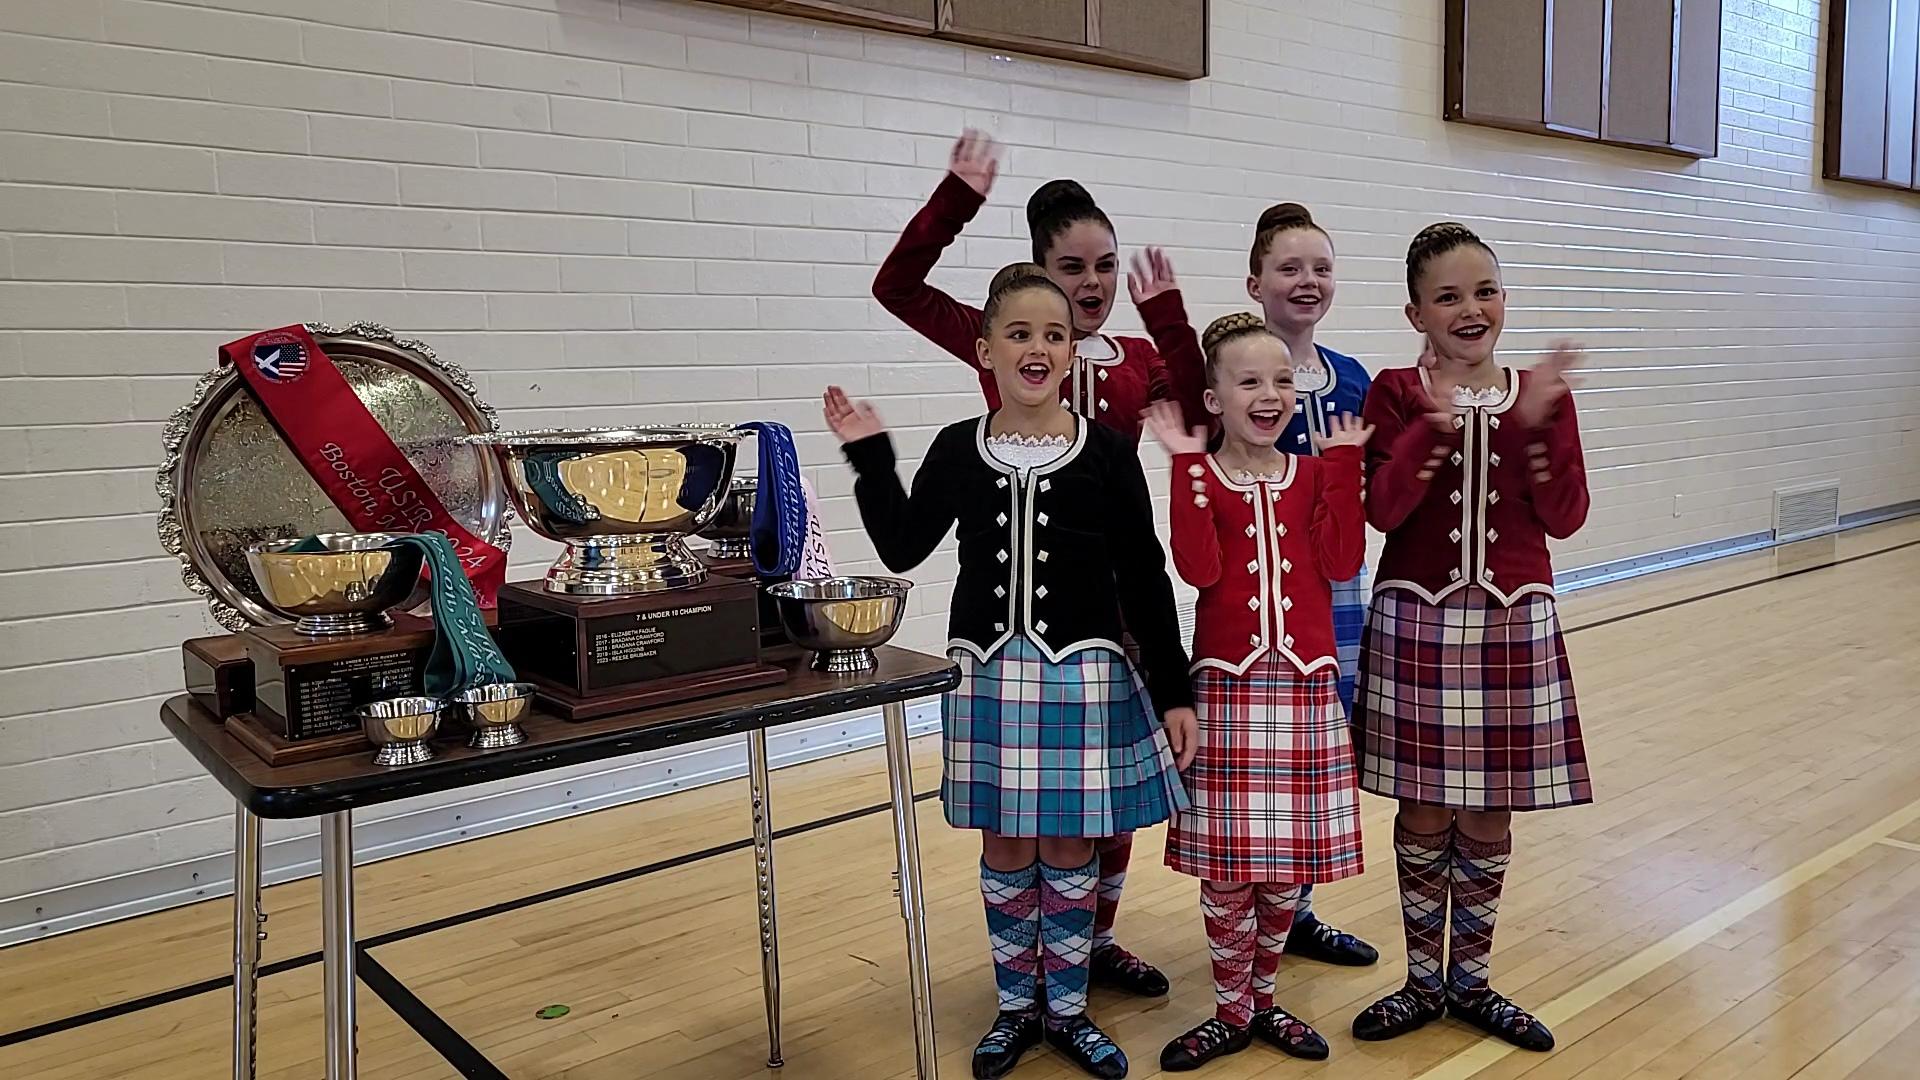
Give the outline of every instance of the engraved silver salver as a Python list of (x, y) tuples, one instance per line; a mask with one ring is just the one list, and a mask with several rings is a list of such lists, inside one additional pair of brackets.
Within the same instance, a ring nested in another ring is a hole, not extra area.
[[(192, 591), (206, 599), (215, 619), (230, 631), (288, 621), (267, 608), (245, 558), (250, 543), (354, 530), (250, 396), (237, 372), (223, 366), (201, 377), (191, 401), (173, 413), (163, 435), (165, 453), (155, 481), (161, 503), (158, 530), (162, 545), (182, 562), (182, 578)], [(341, 329), (310, 322), (306, 329), (457, 523), (504, 552), (508, 545), (509, 506), (504, 477), (494, 454), (465, 440), (497, 429), (494, 409), (480, 400), (467, 373), (418, 341), (400, 338), (383, 326), (362, 322)]]

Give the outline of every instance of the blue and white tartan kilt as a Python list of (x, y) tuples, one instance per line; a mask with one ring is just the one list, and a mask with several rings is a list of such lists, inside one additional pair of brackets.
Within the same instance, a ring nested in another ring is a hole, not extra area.
[(1363, 565), (1358, 575), (1349, 581), (1331, 583), (1331, 601), (1335, 643), (1339, 666), (1338, 695), (1349, 719), (1353, 716), (1359, 659), (1365, 634), (1365, 626), (1371, 602), (1369, 568)]
[(1138, 674), (1119, 652), (1087, 647), (1053, 664), (1027, 636), (1017, 634), (984, 663), (962, 648), (948, 653), (961, 669), (959, 686), (942, 697), (944, 765), (941, 797), (950, 826), (988, 830), (1009, 837), (1102, 838), (1161, 823), (1189, 805), (1168, 741)]

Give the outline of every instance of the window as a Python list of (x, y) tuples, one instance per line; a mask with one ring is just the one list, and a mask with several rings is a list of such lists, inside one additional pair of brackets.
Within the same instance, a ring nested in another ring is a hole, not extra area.
[(1916, 99), (1920, 91), (1920, 0), (1836, 0), (1831, 14), (1828, 50), (1824, 166), (1825, 177), (1906, 189), (1920, 189), (1920, 139), (1917, 135)]
[(1444, 116), (1450, 120), (1700, 157), (1717, 154), (1720, 65), (1720, 0), (1447, 0)]
[(1199, 79), (1207, 74), (1209, 0), (716, 0), (732, 6), (834, 21), (1185, 79)]

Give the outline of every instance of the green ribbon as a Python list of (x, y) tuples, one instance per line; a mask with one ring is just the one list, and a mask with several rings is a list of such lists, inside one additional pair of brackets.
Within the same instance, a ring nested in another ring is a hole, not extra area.
[[(514, 669), (508, 664), (486, 626), (474, 590), (448, 538), (439, 533), (402, 534), (387, 546), (412, 546), (420, 550), (431, 575), (430, 596), (435, 638), (423, 676), (423, 690), (429, 697), (444, 698), (469, 688), (516, 681)], [(328, 548), (311, 535), (288, 550), (301, 553), (323, 552)]]
[(390, 546), (418, 547), (431, 574), (430, 595), (436, 637), (423, 676), (424, 693), (438, 699), (481, 686), (515, 681), (515, 674), (488, 631), (474, 590), (448, 538), (435, 532), (399, 536)]

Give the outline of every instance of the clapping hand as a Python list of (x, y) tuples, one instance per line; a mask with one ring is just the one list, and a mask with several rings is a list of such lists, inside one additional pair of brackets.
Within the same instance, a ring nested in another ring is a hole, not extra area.
[(991, 136), (969, 127), (955, 143), (950, 156), (950, 171), (967, 183), (973, 190), (983, 197), (989, 193), (997, 175), (999, 163), (999, 146)]
[(842, 443), (850, 443), (883, 433), (886, 429), (883, 421), (871, 405), (863, 401), (852, 401), (839, 386), (830, 386), (823, 396), (823, 410), (826, 423)]
[(1555, 343), (1550, 354), (1532, 368), (1515, 405), (1515, 411), (1521, 421), (1532, 430), (1548, 424), (1559, 402), (1573, 390), (1569, 374), (1583, 363), (1583, 353), (1578, 345), (1563, 341)]

